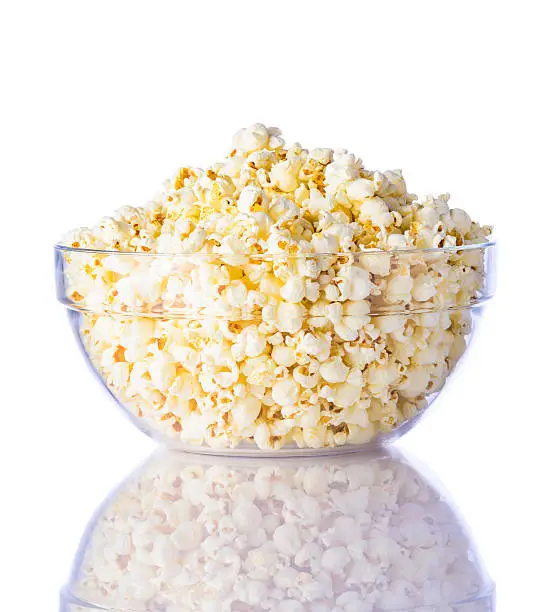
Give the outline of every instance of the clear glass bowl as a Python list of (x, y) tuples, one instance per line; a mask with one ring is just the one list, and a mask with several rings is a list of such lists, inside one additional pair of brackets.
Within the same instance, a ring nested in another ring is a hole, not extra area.
[(494, 585), (486, 573), (467, 528), (440, 485), (396, 451), (377, 451), (301, 459), (216, 457), (160, 450), (103, 503), (89, 524), (76, 555), (70, 579), (61, 594), (61, 612), (191, 612), (309, 612), (490, 612), (495, 610)]
[(289, 453), (302, 448), (305, 452), (384, 445), (406, 432), (434, 400), (467, 347), (482, 308), (494, 291), (494, 243), (449, 248), (310, 255), (166, 254), (107, 252), (56, 246), (57, 289), (59, 300), (68, 307), (70, 322), (91, 367), (121, 407), (141, 430), (171, 446), (210, 452)]

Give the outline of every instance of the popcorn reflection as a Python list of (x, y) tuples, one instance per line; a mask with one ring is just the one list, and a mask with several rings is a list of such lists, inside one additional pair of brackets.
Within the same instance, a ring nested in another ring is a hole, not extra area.
[(63, 593), (63, 612), (88, 612), (96, 606), (109, 610), (163, 612), (242, 612), (260, 610), (283, 612), (423, 612), (486, 612), (494, 610), (493, 589), (460, 518), (438, 489), (401, 454), (386, 452), (300, 460), (243, 459), (211, 457), (162, 451), (156, 454), (108, 500), (93, 519), (82, 542), (69, 585)]

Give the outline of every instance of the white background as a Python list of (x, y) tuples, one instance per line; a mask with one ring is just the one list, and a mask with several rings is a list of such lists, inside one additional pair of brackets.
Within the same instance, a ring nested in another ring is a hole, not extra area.
[(449, 489), (471, 525), (499, 593), (498, 612), (523, 612), (540, 606), (540, 505), (536, 503), (540, 486), (541, 370), (540, 296), (541, 174), (540, 18), (536, 2), (308, 2), (295, 0), (266, 2), (65, 1), (2, 3), (0, 13), (1, 92), (0, 105), (2, 291), (1, 308), (1, 517), (2, 609), (55, 610), (57, 592), (66, 576), (78, 540), (91, 513), (109, 489), (151, 451), (153, 444), (126, 422), (89, 373), (78, 352), (62, 308), (55, 300), (51, 245), (68, 229), (93, 222), (123, 204), (142, 205), (179, 164), (205, 165), (227, 153), (232, 133), (255, 120), (282, 127), (288, 142), (348, 148), (361, 156), (370, 168), (403, 168), (411, 192), (450, 191), (454, 205), (466, 208), (479, 221), (496, 224), (500, 241), (498, 297), (487, 309), (482, 330), (460, 374), (440, 398), (432, 413), (401, 443), (431, 467)]

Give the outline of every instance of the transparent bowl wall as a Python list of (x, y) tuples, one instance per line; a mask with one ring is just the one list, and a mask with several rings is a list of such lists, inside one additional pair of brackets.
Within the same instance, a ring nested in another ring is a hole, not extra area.
[(307, 452), (344, 447), (377, 446), (391, 441), (408, 430), (438, 395), (451, 372), (465, 352), (483, 305), (494, 291), (494, 244), (458, 248), (324, 255), (156, 255), (141, 253), (116, 253), (56, 247), (57, 286), (59, 299), (69, 308), (70, 321), (88, 361), (112, 396), (141, 430), (171, 446), (212, 451), (288, 453), (297, 448)]
[(348, 453), (341, 456), (302, 458), (294, 463), (289, 459), (216, 457), (166, 451), (159, 452), (102, 505), (88, 526), (73, 565), (72, 574), (61, 596), (61, 612), (89, 612), (96, 609), (114, 612), (253, 612), (264, 610), (276, 612), (489, 612), (495, 609), (494, 586), (485, 571), (467, 528), (440, 486), (430, 481), (401, 454), (382, 451), (371, 453)]

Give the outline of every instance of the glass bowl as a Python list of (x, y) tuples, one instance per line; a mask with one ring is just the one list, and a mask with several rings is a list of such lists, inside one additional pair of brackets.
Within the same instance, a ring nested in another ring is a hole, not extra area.
[(61, 594), (61, 612), (250, 612), (487, 612), (495, 611), (494, 585), (486, 573), (468, 529), (443, 490), (401, 454), (384, 450), (322, 457), (292, 459), (215, 457), (161, 450), (106, 500), (89, 524), (76, 555), (70, 579)]
[(494, 242), (450, 248), (323, 254), (161, 254), (96, 251), (56, 245), (57, 296), (68, 308), (70, 323), (91, 367), (123, 410), (142, 431), (171, 446), (210, 452), (265, 453), (320, 452), (343, 448), (374, 447), (390, 442), (409, 430), (435, 399), (466, 349), (483, 307), (494, 291)]

